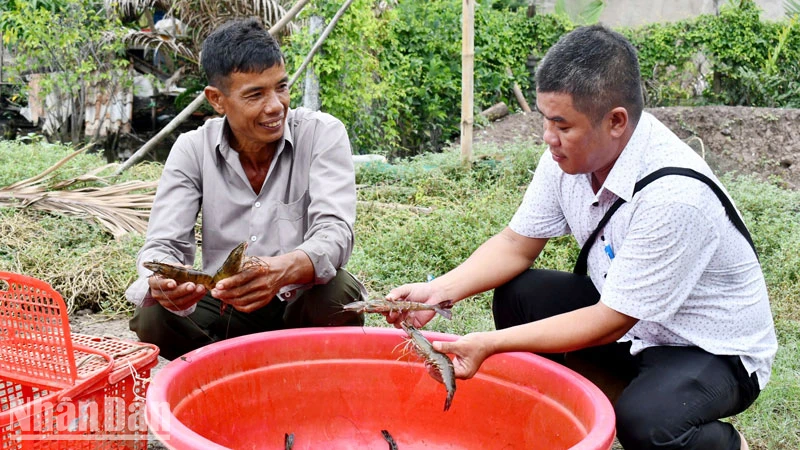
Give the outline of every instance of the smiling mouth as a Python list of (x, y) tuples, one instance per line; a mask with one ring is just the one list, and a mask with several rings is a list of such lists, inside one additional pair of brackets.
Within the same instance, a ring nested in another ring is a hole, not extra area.
[(263, 126), (269, 128), (276, 128), (280, 126), (282, 122), (282, 119), (281, 119), (274, 121), (270, 122), (266, 122), (262, 123)]

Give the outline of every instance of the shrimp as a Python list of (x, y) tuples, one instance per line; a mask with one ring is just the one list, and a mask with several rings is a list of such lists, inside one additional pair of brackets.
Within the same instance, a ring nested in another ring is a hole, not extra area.
[(426, 338), (422, 334), (417, 328), (405, 322), (401, 322), (402, 329), (409, 335), (409, 341), (418, 355), (423, 358), (426, 366), (431, 366), (435, 368), (439, 378), (433, 378), (445, 385), (447, 394), (444, 406), (444, 411), (449, 410), (456, 390), (454, 367), (450, 358), (446, 355), (433, 349), (431, 342)]
[(143, 262), (143, 266), (157, 275), (174, 280), (179, 284), (190, 282), (204, 286), (210, 291), (214, 286), (213, 277), (201, 271), (174, 264), (164, 263), (155, 261)]
[[(204, 272), (178, 265), (154, 261), (144, 262), (143, 266), (158, 275), (175, 280), (179, 284), (190, 282), (202, 285), (209, 291), (213, 289), (219, 281), (239, 273), (243, 268), (245, 257), (245, 253), (248, 243), (245, 241), (237, 245), (230, 253), (218, 271), (212, 276)], [(221, 301), (220, 308), (220, 315), (224, 314), (227, 304)]]
[(245, 241), (237, 245), (231, 252), (223, 264), (213, 277), (212, 279), (214, 286), (218, 282), (224, 279), (239, 273), (242, 270), (245, 253), (248, 243)]
[(203, 285), (210, 291), (215, 287), (216, 283), (224, 279), (239, 273), (242, 269), (244, 257), (244, 253), (247, 247), (247, 242), (242, 242), (233, 249), (219, 270), (212, 276), (204, 272), (179, 265), (154, 261), (144, 262), (143, 266), (158, 275), (175, 280), (179, 284), (187, 282)]
[(350, 303), (342, 306), (344, 311), (353, 311), (359, 313), (365, 312), (370, 313), (385, 313), (396, 312), (419, 311), (433, 311), (448, 319), (452, 318), (451, 308), (453, 307), (452, 301), (443, 301), (435, 305), (417, 302), (405, 301), (393, 301), (377, 299), (360, 301)]

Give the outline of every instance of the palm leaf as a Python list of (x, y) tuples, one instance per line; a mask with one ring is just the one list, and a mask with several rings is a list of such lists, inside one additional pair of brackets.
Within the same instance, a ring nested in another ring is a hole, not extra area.
[(784, 5), (785, 13), (787, 17), (792, 17), (800, 14), (800, 0), (784, 0)]
[(67, 156), (38, 175), (12, 184), (0, 189), (0, 206), (7, 207), (28, 208), (81, 218), (92, 218), (118, 238), (130, 232), (145, 233), (157, 182), (132, 181), (98, 187), (89, 187), (72, 190), (63, 190), (77, 183), (90, 181), (104, 183), (108, 183), (108, 179), (97, 175), (112, 164), (94, 170), (80, 176), (57, 183), (51, 183), (52, 174), (69, 160), (84, 151), (86, 147)]
[(138, 17), (147, 10), (159, 8), (157, 9), (167, 10), (170, 8), (171, 0), (104, 0), (104, 9), (107, 11), (112, 11), (117, 13), (120, 17), (127, 18), (133, 18)]
[(146, 51), (150, 50), (157, 52), (163, 48), (174, 54), (176, 54), (191, 61), (198, 61), (196, 54), (192, 49), (174, 40), (168, 40), (161, 38), (158, 34), (147, 32), (129, 30), (127, 34), (123, 37), (125, 43), (130, 47), (141, 48)]
[(217, 27), (230, 20), (240, 17), (258, 17), (267, 28), (277, 22), (286, 14), (286, 10), (279, 0), (234, 0), (230, 1), (208, 0), (176, 0), (173, 4), (173, 15), (189, 27), (193, 40), (199, 48), (200, 43)]

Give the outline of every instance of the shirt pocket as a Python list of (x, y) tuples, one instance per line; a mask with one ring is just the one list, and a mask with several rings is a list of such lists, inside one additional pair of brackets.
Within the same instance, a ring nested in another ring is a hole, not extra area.
[(306, 230), (306, 221), (308, 204), (307, 191), (302, 194), (299, 199), (289, 203), (277, 202), (277, 223), (279, 242), (281, 253), (286, 253), (295, 250), (303, 241)]

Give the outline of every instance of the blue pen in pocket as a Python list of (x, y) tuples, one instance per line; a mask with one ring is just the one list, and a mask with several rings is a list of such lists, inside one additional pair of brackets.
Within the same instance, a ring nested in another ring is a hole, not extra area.
[(601, 236), (601, 241), (605, 243), (604, 250), (607, 255), (608, 255), (609, 259), (609, 260), (613, 260), (615, 256), (613, 249), (610, 244), (611, 243), (606, 243), (605, 242), (604, 236)]

